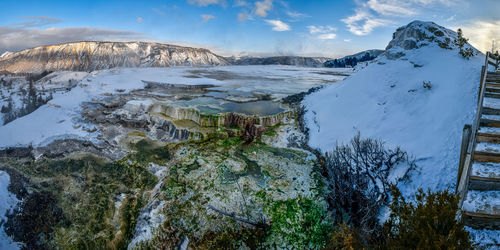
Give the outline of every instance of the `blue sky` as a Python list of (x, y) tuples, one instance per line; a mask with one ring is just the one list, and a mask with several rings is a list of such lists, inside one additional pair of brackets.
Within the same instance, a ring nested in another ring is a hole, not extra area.
[(182, 0), (160, 1), (97, 1), (93, 0), (81, 1), (22, 1), (0, 0), (0, 53), (4, 51), (13, 51), (40, 45), (85, 40), (102, 40), (125, 41), (136, 40), (155, 41), (207, 48), (224, 55), (298, 55), (335, 57), (373, 48), (383, 49), (390, 40), (395, 29), (413, 20), (433, 21), (446, 27), (454, 29), (461, 27), (474, 45), (483, 51), (491, 48), (491, 39), (500, 40), (500, 0), (478, 0), (474, 1), (456, 0), (322, 0), (314, 1), (274, 0)]

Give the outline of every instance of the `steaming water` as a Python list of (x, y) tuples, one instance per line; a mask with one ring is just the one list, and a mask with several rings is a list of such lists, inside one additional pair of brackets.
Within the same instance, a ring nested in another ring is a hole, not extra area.
[[(179, 78), (171, 79), (164, 77), (153, 80), (144, 78), (149, 87), (140, 91), (145, 98), (154, 95), (156, 100), (160, 100), (166, 104), (188, 108), (192, 108), (206, 114), (215, 114), (231, 112), (249, 115), (267, 116), (276, 114), (288, 110), (287, 106), (281, 103), (284, 97), (308, 90), (313, 87), (342, 80), (345, 76), (345, 69), (309, 68), (286, 66), (227, 66), (225, 67), (193, 68), (176, 68), (164, 69), (164, 71), (172, 71), (173, 75), (181, 73)], [(177, 83), (177, 86), (169, 83)]]
[(285, 109), (281, 107), (279, 103), (271, 101), (258, 101), (254, 102), (240, 103), (231, 102), (225, 103), (221, 105), (225, 112), (232, 112), (245, 114), (250, 115), (254, 115), (265, 116), (277, 114), (281, 112), (285, 111)]

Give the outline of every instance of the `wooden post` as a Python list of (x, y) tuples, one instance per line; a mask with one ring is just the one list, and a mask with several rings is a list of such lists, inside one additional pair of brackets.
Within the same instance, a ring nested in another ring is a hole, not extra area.
[(468, 124), (466, 124), (463, 129), (463, 131), (461, 147), (459, 162), (459, 168), (457, 178), (456, 187), (456, 191), (458, 191), (458, 188), (460, 180), (463, 170), (464, 164), (470, 138), (472, 131), (472, 126)]
[[(480, 79), (482, 80), (484, 76), (485, 73), (486, 75), (486, 70), (488, 69), (484, 66), (482, 66), (481, 73), (481, 77)], [(482, 86), (483, 88), (482, 84), (479, 84), (478, 100), (478, 104), (479, 106), (481, 91), (482, 93)]]

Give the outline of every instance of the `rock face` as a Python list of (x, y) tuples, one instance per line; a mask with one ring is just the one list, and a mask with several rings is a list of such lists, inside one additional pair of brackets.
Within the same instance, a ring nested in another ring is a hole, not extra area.
[(440, 47), (448, 49), (453, 47), (452, 41), (453, 41), (457, 38), (457, 34), (453, 31), (438, 25), (433, 22), (413, 21), (407, 25), (399, 28), (396, 31), (393, 35), (393, 38), (390, 42), (386, 48), (386, 50), (401, 48), (404, 50), (409, 50), (426, 46), (432, 43), (437, 43)]
[(159, 67), (182, 66), (205, 66), (226, 65), (229, 63), (223, 58), (213, 53), (206, 49), (184, 47), (157, 43), (135, 42), (77, 42), (57, 45), (42, 46), (14, 53), (5, 54), (0, 57), (0, 71), (6, 71), (17, 73), (51, 71), (59, 71), (63, 70), (76, 71), (89, 71), (113, 68), (118, 67)]

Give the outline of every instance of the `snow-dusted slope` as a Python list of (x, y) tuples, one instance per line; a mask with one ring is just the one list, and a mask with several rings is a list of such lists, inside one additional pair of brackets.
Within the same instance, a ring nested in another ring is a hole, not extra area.
[[(412, 175), (410, 182), (398, 184), (400, 189), (406, 196), (412, 196), (418, 188), (435, 190), (449, 189), (454, 190), (457, 177), (462, 131), (464, 124), (472, 124), (475, 114), (481, 67), (484, 62), (484, 55), (480, 53), (469, 60), (462, 58), (458, 53), (458, 49), (451, 44), (457, 34), (433, 23), (415, 21), (397, 30), (385, 53), (357, 73), (339, 83), (331, 85), (306, 97), (303, 104), (307, 110), (305, 118), (309, 130), (310, 146), (325, 152), (333, 149), (337, 144), (346, 143), (360, 131), (362, 137), (378, 138), (386, 142), (387, 147), (399, 146), (415, 157), (420, 171)], [(481, 247), (490, 244), (498, 244), (499, 230), (478, 230), (467, 228), (471, 235), (471, 239)], [(423, 81), (430, 83), (431, 89), (424, 87)]]
[(3, 54), (0, 58), (0, 71), (5, 70), (11, 72), (40, 72), (44, 70), (57, 71), (61, 70), (80, 71), (89, 71), (119, 67), (154, 67), (185, 66), (228, 65), (225, 59), (205, 49), (192, 48), (156, 43), (134, 42), (75, 42), (66, 44), (43, 46), (34, 48), (14, 53), (10, 53)]
[[(461, 57), (451, 43), (457, 35), (452, 31), (432, 23), (416, 21), (397, 30), (386, 52), (364, 69), (340, 83), (329, 86), (305, 98), (304, 103), (307, 110), (305, 116), (310, 132), (310, 146), (326, 151), (333, 149), (339, 143), (347, 143), (359, 131), (361, 136), (381, 139), (390, 147), (400, 146), (416, 158), (422, 173), (412, 177), (414, 181), (401, 188), (404, 193), (410, 194), (420, 187), (436, 190), (454, 186), (456, 181), (462, 130), (465, 123), (472, 123), (476, 106), (481, 67), (485, 56), (481, 54), (467, 60)], [(424, 88), (423, 81), (430, 82), (431, 88)], [(449, 49), (442, 48), (446, 42)]]
[(15, 207), (18, 201), (14, 195), (8, 191), (8, 187), (10, 183), (10, 176), (5, 172), (0, 170), (0, 229), (0, 249), (20, 249), (19, 244), (13, 242), (11, 238), (7, 236), (5, 232), (2, 224), (6, 219), (6, 213), (9, 213), (10, 210)]
[(3, 53), (0, 55), (0, 58), (5, 58), (14, 53), (7, 51)]

